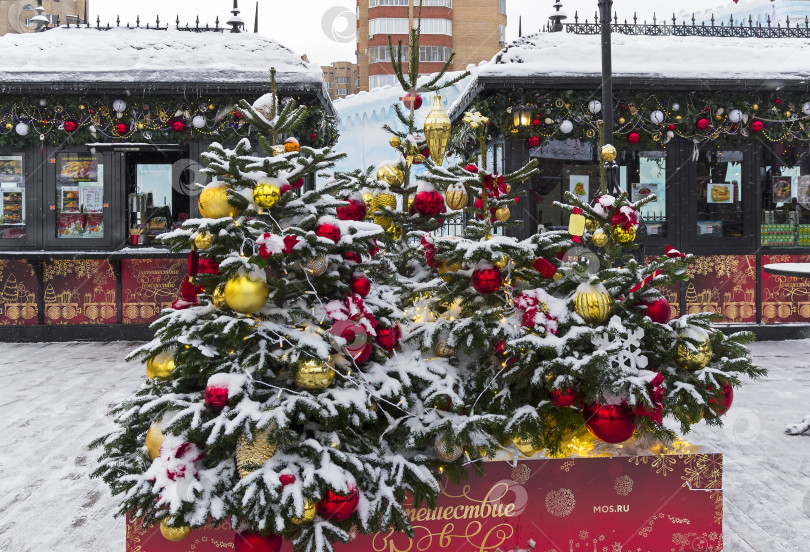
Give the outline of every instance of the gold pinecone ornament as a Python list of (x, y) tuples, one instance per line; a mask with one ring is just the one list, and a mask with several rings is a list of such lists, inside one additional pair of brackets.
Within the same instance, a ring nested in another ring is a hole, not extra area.
[(302, 388), (310, 390), (322, 390), (328, 388), (334, 379), (335, 375), (334, 364), (331, 360), (324, 362), (319, 359), (312, 359), (301, 363), (295, 376), (295, 381), (296, 385)]
[(238, 439), (236, 447), (236, 459), (237, 467), (240, 478), (244, 478), (251, 473), (263, 467), (267, 460), (274, 456), (277, 450), (277, 442), (274, 433), (276, 427), (274, 423), (269, 426), (254, 433), (254, 439), (250, 439), (243, 434)]
[(373, 219), (376, 224), (380, 225), (383, 229), (388, 230), (393, 223), (392, 218), (381, 214), (376, 213), (384, 208), (388, 208), (392, 210), (396, 210), (397, 204), (396, 197), (392, 194), (384, 193), (380, 193), (375, 195), (372, 201), (372, 213), (374, 213)]
[(610, 316), (613, 310), (613, 299), (602, 284), (593, 285), (588, 283), (583, 283), (578, 288), (574, 298), (576, 313), (584, 319), (587, 323), (594, 324), (600, 324), (606, 321)]
[(160, 532), (164, 538), (172, 542), (178, 542), (183, 540), (189, 536), (191, 532), (191, 528), (187, 526), (175, 527), (169, 527), (168, 523), (168, 519), (163, 519), (160, 524)]

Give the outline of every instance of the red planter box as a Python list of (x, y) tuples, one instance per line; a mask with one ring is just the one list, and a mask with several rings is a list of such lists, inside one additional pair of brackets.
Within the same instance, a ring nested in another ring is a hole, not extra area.
[[(471, 466), (469, 479), (456, 486), (445, 480), (436, 511), (425, 508), (409, 509), (415, 532), (413, 540), (400, 533), (361, 535), (347, 545), (336, 545), (336, 551), (357, 552), (492, 552), (527, 547), (530, 539), (536, 543), (535, 552), (568, 552), (572, 550), (594, 550), (610, 552), (718, 552), (723, 549), (722, 528), (723, 506), (722, 477), (722, 454), (691, 454), (685, 455), (562, 459), (521, 461), (515, 468), (503, 461), (486, 463), (484, 476), (476, 476)], [(233, 531), (225, 528), (196, 530), (184, 541), (173, 544), (162, 537), (157, 527), (143, 529), (138, 522), (127, 519), (127, 552), (216, 552), (233, 547)], [(282, 550), (290, 551), (287, 543)]]

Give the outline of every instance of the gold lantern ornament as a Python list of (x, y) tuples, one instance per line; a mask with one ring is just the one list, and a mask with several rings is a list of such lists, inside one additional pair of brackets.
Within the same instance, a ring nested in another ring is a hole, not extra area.
[(424, 130), (425, 136), (430, 152), (430, 156), (434, 163), (441, 166), (444, 160), (445, 155), (451, 131), (451, 122), (442, 105), (442, 98), (437, 94), (434, 98), (434, 104), (425, 121)]
[(312, 257), (302, 262), (298, 262), (294, 265), (297, 270), (305, 272), (309, 277), (317, 277), (322, 275), (327, 271), (329, 264), (327, 257), (323, 255), (317, 255), (319, 256)]
[(628, 229), (626, 229), (621, 226), (614, 226), (612, 230), (612, 236), (614, 241), (620, 244), (626, 244), (631, 243), (635, 240), (636, 236), (636, 229), (632, 226)]
[(453, 210), (460, 210), (466, 208), (469, 202), (469, 196), (464, 186), (459, 183), (449, 186), (445, 193), (445, 200), (447, 207)]
[(304, 509), (303, 513), (301, 517), (295, 517), (290, 520), (293, 524), (298, 526), (308, 524), (312, 522), (315, 518), (317, 511), (317, 503), (312, 500), (307, 498), (304, 502)]
[(592, 242), (594, 246), (599, 247), (604, 247), (608, 244), (609, 238), (606, 232), (600, 228), (593, 233), (592, 238)]
[(399, 167), (386, 164), (379, 168), (376, 174), (376, 179), (380, 181), (384, 181), (392, 187), (400, 187), (404, 181), (405, 176), (403, 171)]
[(208, 218), (217, 219), (229, 216), (235, 216), (239, 212), (237, 208), (229, 203), (227, 192), (229, 188), (222, 183), (213, 183), (206, 186), (202, 191), (198, 200), (198, 204), (200, 215), (204, 218)]
[(195, 247), (199, 250), (205, 250), (209, 248), (213, 245), (213, 236), (207, 232), (203, 232), (197, 234), (194, 239), (194, 243)]
[(262, 468), (267, 460), (274, 456), (277, 450), (277, 441), (275, 436), (276, 424), (271, 422), (271, 425), (254, 433), (254, 438), (250, 439), (243, 434), (238, 437), (236, 448), (236, 461), (238, 472), (241, 479), (255, 471)]
[(600, 324), (606, 321), (613, 311), (613, 299), (602, 284), (593, 285), (587, 282), (580, 285), (577, 289), (574, 299), (576, 313), (584, 319), (587, 323), (594, 324)]
[(503, 206), (496, 209), (495, 216), (498, 221), (505, 222), (509, 220), (511, 216), (511, 212), (508, 206)]
[(160, 454), (160, 450), (165, 438), (165, 437), (160, 428), (159, 424), (155, 421), (150, 427), (145, 436), (145, 445), (149, 456), (151, 460), (155, 460)]
[(269, 287), (267, 283), (264, 279), (244, 274), (238, 274), (233, 277), (225, 284), (224, 291), (225, 300), (228, 306), (235, 311), (244, 314), (252, 314), (263, 308), (269, 295)]
[(601, 147), (601, 153), (600, 153), (602, 161), (606, 162), (610, 162), (614, 161), (617, 157), (617, 151), (615, 147), (611, 144), (607, 144)]
[(169, 527), (167, 517), (160, 522), (160, 534), (166, 539), (172, 542), (178, 542), (183, 540), (189, 536), (191, 532), (191, 528), (187, 526), (175, 527)]
[(435, 450), (439, 459), (445, 462), (452, 462), (458, 459), (463, 453), (463, 448), (459, 445), (449, 445), (443, 437), (438, 437), (435, 442)]
[[(713, 351), (708, 336), (703, 332), (696, 329), (692, 329), (681, 333), (676, 350), (676, 360), (679, 365), (687, 370), (694, 371), (705, 368), (711, 360)], [(698, 346), (684, 340), (688, 338), (698, 342)]]
[(280, 188), (278, 185), (278, 180), (271, 178), (261, 178), (256, 184), (253, 191), (253, 198), (254, 202), (258, 207), (265, 208), (271, 208), (280, 200)]
[(398, 136), (392, 136), (389, 141), (389, 145), (393, 148), (395, 148), (395, 149), (400, 147), (402, 142), (400, 137)]
[(212, 302), (217, 309), (223, 310), (228, 308), (227, 299), (226, 301), (224, 289), (226, 287), (222, 285), (218, 285), (215, 289), (212, 294)]
[(301, 363), (295, 375), (295, 381), (296, 385), (302, 388), (310, 390), (322, 390), (328, 388), (334, 379), (335, 375), (334, 364), (331, 359), (325, 362), (319, 359), (311, 359)]
[(531, 457), (538, 452), (539, 449), (535, 448), (532, 444), (530, 440), (519, 437), (515, 437), (512, 442), (512, 443), (523, 456), (527, 457)]
[(165, 351), (147, 360), (146, 374), (149, 379), (157, 379), (165, 381), (171, 379), (172, 375), (176, 368), (173, 351)]

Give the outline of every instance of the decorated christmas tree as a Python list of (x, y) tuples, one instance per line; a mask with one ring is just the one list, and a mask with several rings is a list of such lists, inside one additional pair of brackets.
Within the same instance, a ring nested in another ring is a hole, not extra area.
[(376, 267), (377, 240), (385, 234), (379, 225), (364, 221), (364, 205), (335, 199), (344, 184), (332, 178), (317, 190), (304, 191), (305, 177), (328, 168), (341, 156), (330, 149), (301, 146), (293, 135), (305, 112), (291, 100), (280, 101), (274, 90), (251, 104), (243, 100), (236, 108), (256, 136), (255, 144), (244, 138), (232, 148), (214, 143), (203, 157), (214, 182), (204, 187), (198, 199), (202, 218), (187, 221), (182, 228), (163, 236), (175, 252), (192, 246), (183, 296), (154, 323), (155, 338), (129, 355), (146, 361), (147, 382), (115, 410), (118, 429), (96, 442), (104, 449), (97, 473), (121, 499), (120, 512), (141, 519), (145, 525), (158, 523), (165, 538), (180, 541), (201, 525), (230, 523), (236, 530), (235, 550), (278, 550), (284, 537), (299, 551), (331, 550), (333, 541), (349, 541), (351, 531), (411, 530), (403, 504), (407, 492), (432, 502), (439, 490), (434, 471), (414, 455), (402, 455), (395, 444), (406, 438), (421, 392), (442, 394), (443, 374), (431, 373), (420, 362), (391, 361), (398, 334), (396, 301), (389, 288), (373, 286), (360, 269)]

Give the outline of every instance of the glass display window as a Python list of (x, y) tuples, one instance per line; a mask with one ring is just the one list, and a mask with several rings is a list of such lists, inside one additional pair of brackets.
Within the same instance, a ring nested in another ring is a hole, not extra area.
[(667, 219), (667, 156), (665, 151), (623, 151), (619, 160), (621, 189), (627, 191), (630, 196), (631, 201), (637, 201), (652, 195), (656, 195), (656, 200), (646, 204), (640, 210), (647, 227), (648, 236), (664, 237), (668, 236)]
[(700, 151), (697, 157), (696, 168), (696, 180), (693, 198), (697, 209), (696, 234), (699, 240), (714, 238), (741, 238), (745, 236), (745, 195), (742, 191), (744, 155), (742, 151), (713, 149)]
[(0, 153), (0, 206), (1, 210), (0, 227), (0, 240), (24, 241), (27, 235), (28, 216), (26, 186), (25, 156), (22, 152), (12, 153)]
[(776, 143), (765, 145), (762, 166), (760, 173), (760, 185), (762, 209), (760, 227), (760, 244), (766, 247), (810, 247), (810, 152), (805, 145), (797, 146), (791, 143)]
[(68, 152), (56, 154), (55, 238), (60, 239), (97, 239), (105, 237), (104, 207), (105, 203), (104, 176), (104, 166), (101, 156), (88, 152)]

